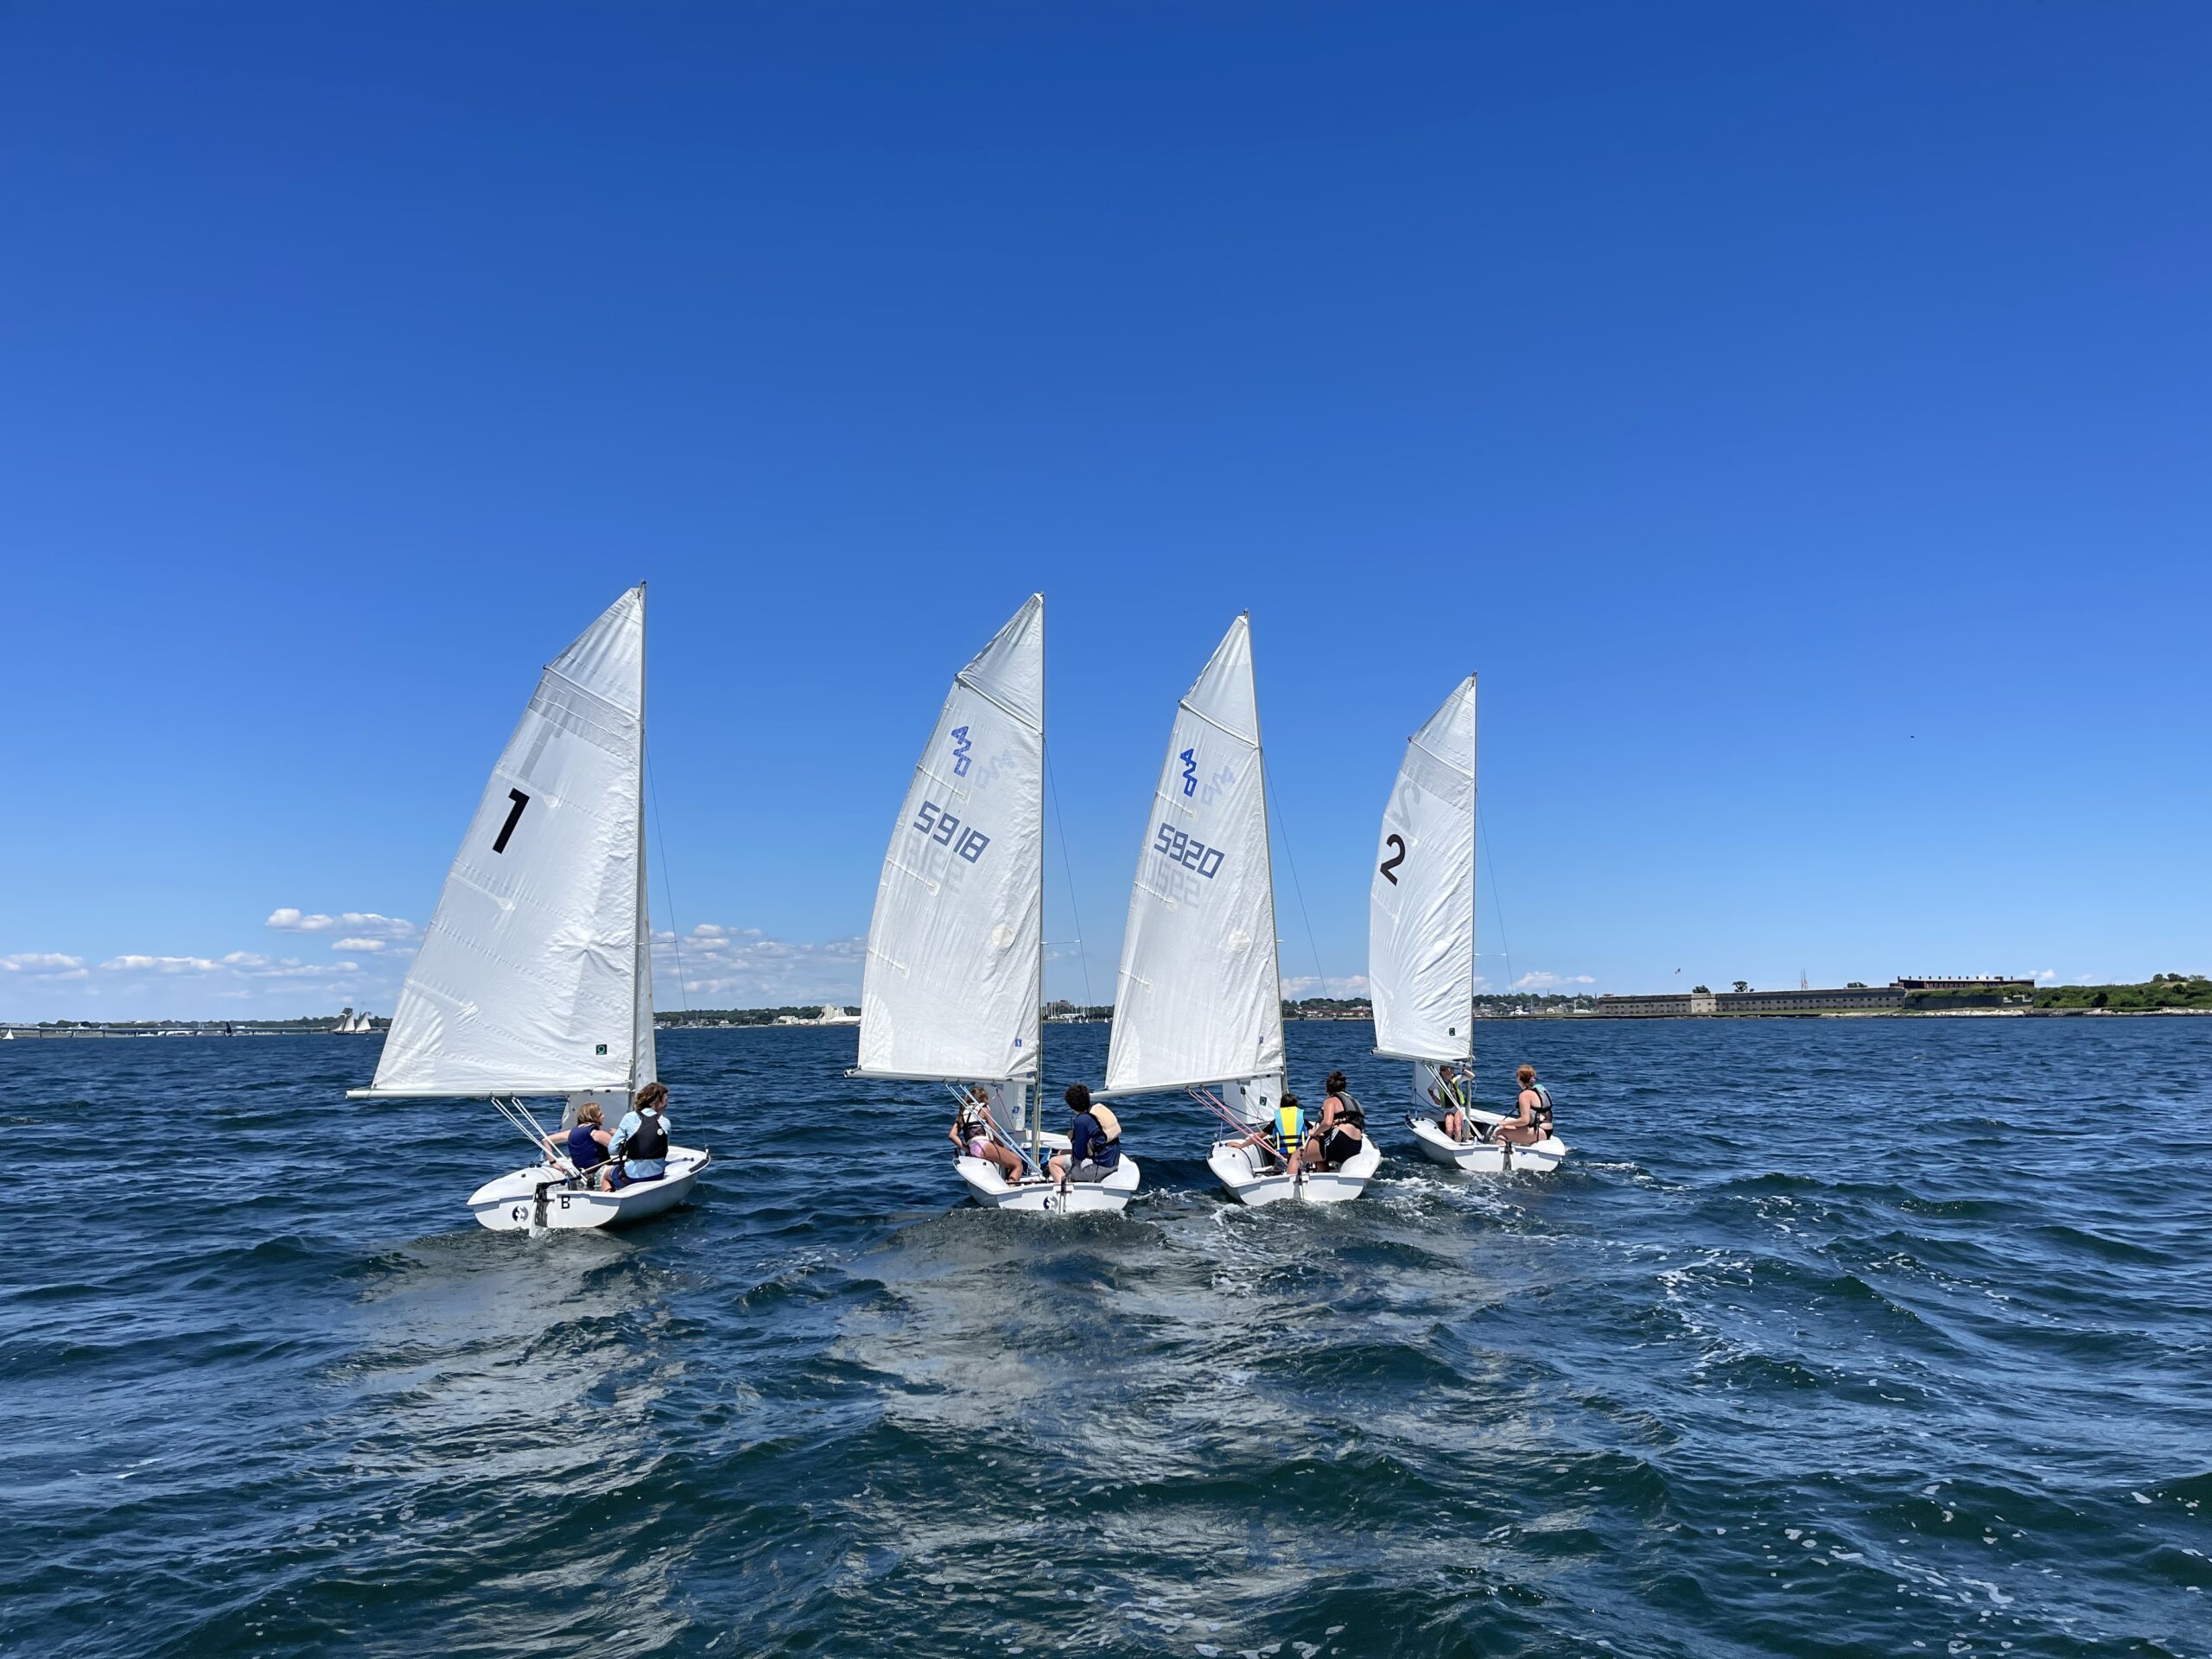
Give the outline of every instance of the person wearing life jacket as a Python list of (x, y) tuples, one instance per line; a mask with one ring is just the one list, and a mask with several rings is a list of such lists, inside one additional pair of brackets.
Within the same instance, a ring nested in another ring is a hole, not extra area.
[(1438, 1125), (1444, 1134), (1455, 1141), (1467, 1137), (1470, 1126), (1465, 1112), (1465, 1092), (1453, 1065), (1446, 1062), (1437, 1068), (1435, 1085), (1427, 1090), (1428, 1098), (1438, 1109)]
[(1300, 1153), (1300, 1162), (1306, 1167), (1336, 1168), (1364, 1148), (1364, 1110), (1349, 1091), (1344, 1074), (1338, 1071), (1331, 1072), (1324, 1085), (1326, 1090), (1319, 1119)]
[(1108, 1108), (1094, 1104), (1085, 1084), (1070, 1084), (1064, 1097), (1071, 1115), (1069, 1153), (1055, 1154), (1047, 1166), (1055, 1182), (1095, 1183), (1104, 1180), (1119, 1166), (1121, 1130), (1116, 1116)]
[(962, 1096), (961, 1107), (949, 1134), (962, 1154), (996, 1166), (1001, 1179), (1009, 1186), (1019, 1185), (1024, 1178), (1024, 1164), (1019, 1154), (1003, 1144), (991, 1131), (988, 1091), (977, 1084)]
[(585, 1101), (578, 1109), (578, 1122), (569, 1130), (543, 1136), (546, 1149), (557, 1156), (564, 1156), (588, 1189), (598, 1185), (609, 1160), (607, 1148), (613, 1137), (604, 1127), (602, 1108), (594, 1101)]
[(607, 1150), (613, 1162), (606, 1181), (609, 1190), (658, 1179), (665, 1173), (669, 1143), (666, 1120), (667, 1089), (656, 1080), (638, 1090), (631, 1111), (623, 1116)]
[(1519, 1145), (1533, 1145), (1549, 1138), (1553, 1133), (1553, 1103), (1547, 1089), (1538, 1082), (1535, 1068), (1525, 1063), (1517, 1068), (1516, 1077), (1521, 1088), (1516, 1101), (1517, 1116), (1501, 1122), (1492, 1130), (1491, 1139)]
[[(1357, 1103), (1350, 1094), (1345, 1076), (1340, 1070), (1332, 1071), (1324, 1083), (1325, 1093), (1317, 1126), (1318, 1131), (1325, 1135), (1344, 1120), (1349, 1112), (1357, 1109)], [(1363, 1109), (1359, 1114), (1363, 1122)]]
[(1270, 1166), (1278, 1163), (1294, 1173), (1309, 1121), (1296, 1095), (1283, 1094), (1269, 1118), (1242, 1139), (1226, 1143), (1230, 1148), (1261, 1147), (1273, 1156), (1259, 1161), (1258, 1174), (1270, 1173)]

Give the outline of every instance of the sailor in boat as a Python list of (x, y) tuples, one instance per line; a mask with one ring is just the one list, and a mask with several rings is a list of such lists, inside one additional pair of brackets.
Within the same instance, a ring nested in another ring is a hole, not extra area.
[(1519, 1066), (1516, 1075), (1521, 1089), (1516, 1100), (1517, 1116), (1497, 1124), (1492, 1131), (1492, 1139), (1518, 1145), (1535, 1145), (1553, 1135), (1553, 1104), (1547, 1089), (1538, 1082), (1534, 1066), (1525, 1064)]
[(667, 1089), (658, 1080), (645, 1084), (635, 1095), (632, 1110), (621, 1119), (607, 1150), (611, 1164), (606, 1183), (609, 1191), (658, 1179), (665, 1173), (669, 1142), (666, 1119)]
[[(1325, 1093), (1317, 1130), (1324, 1135), (1357, 1106), (1350, 1093), (1345, 1075), (1340, 1070), (1332, 1071), (1324, 1082)], [(1363, 1122), (1363, 1110), (1359, 1120)]]
[(1329, 1076), (1320, 1118), (1295, 1162), (1302, 1166), (1336, 1169), (1364, 1148), (1364, 1110), (1350, 1093), (1344, 1073), (1336, 1071)]
[(1435, 1084), (1427, 1090), (1429, 1099), (1438, 1110), (1438, 1124), (1443, 1133), (1455, 1141), (1469, 1138), (1469, 1131), (1474, 1127), (1465, 1113), (1465, 1090), (1453, 1065), (1446, 1062), (1437, 1068)]
[(1052, 1179), (1058, 1183), (1095, 1183), (1105, 1180), (1119, 1163), (1121, 1130), (1116, 1116), (1109, 1109), (1093, 1103), (1087, 1086), (1080, 1083), (1070, 1085), (1063, 1096), (1071, 1114), (1069, 1152), (1054, 1155), (1048, 1163)]
[(565, 1131), (543, 1136), (546, 1149), (557, 1156), (563, 1155), (588, 1189), (598, 1187), (609, 1160), (608, 1148), (613, 1136), (604, 1127), (602, 1109), (596, 1101), (585, 1101), (578, 1110), (576, 1124)]
[(1232, 1148), (1256, 1147), (1264, 1150), (1283, 1166), (1286, 1173), (1294, 1176), (1301, 1162), (1302, 1150), (1308, 1139), (1309, 1121), (1297, 1096), (1287, 1093), (1281, 1096), (1268, 1122), (1239, 1141), (1229, 1143)]
[(949, 1135), (962, 1154), (997, 1166), (1002, 1179), (1010, 1186), (1019, 1185), (1025, 1177), (1024, 1165), (1020, 1156), (996, 1139), (990, 1126), (988, 1090), (976, 1084), (960, 1096), (961, 1104)]

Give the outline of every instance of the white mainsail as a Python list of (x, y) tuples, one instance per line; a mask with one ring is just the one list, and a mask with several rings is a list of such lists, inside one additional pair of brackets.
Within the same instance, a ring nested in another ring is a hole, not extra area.
[(1179, 707), (1133, 884), (1118, 980), (1105, 1088), (1115, 1094), (1160, 1090), (1278, 1074), (1283, 1068), (1283, 1036), (1262, 761), (1248, 618), (1238, 617)]
[(1371, 884), (1369, 976), (1378, 1052), (1415, 1060), (1459, 1060), (1469, 1053), (1475, 924), (1476, 678), (1471, 674), (1454, 690), (1421, 729), (1409, 740), (1382, 823), (1376, 871)]
[(633, 1090), (654, 1077), (649, 931), (643, 835), (645, 594), (642, 584), (622, 595), (547, 669), (497, 765), (462, 842), (389, 1026), (371, 1095), (487, 1096)]
[(982, 1081), (1033, 1076), (1038, 1065), (1042, 961), (1044, 601), (1033, 594), (983, 650), (957, 675), (899, 811), (880, 874), (864, 969), (858, 1069), (862, 1075)]

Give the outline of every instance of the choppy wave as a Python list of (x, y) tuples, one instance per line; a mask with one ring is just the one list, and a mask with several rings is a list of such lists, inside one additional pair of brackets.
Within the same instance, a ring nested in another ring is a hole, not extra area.
[[(0, 1649), (25, 1653), (1000, 1654), (1072, 1651), (1217, 1655), (2212, 1654), (2212, 1236), (2201, 1192), (2212, 1130), (2212, 1031), (2198, 1021), (1516, 1026), (1485, 1080), (1527, 1057), (1552, 1081), (1575, 1159), (1554, 1177), (1463, 1178), (1418, 1162), (1402, 1132), (1365, 1201), (1334, 1208), (1242, 1211), (1211, 1192), (1201, 1115), (1172, 1100), (1134, 1103), (1124, 1118), (1148, 1181), (1127, 1215), (1039, 1220), (965, 1206), (944, 1163), (938, 1095), (849, 1084), (849, 1031), (671, 1033), (661, 1051), (682, 1130), (716, 1147), (718, 1166), (690, 1208), (626, 1235), (531, 1240), (475, 1230), (457, 1199), (513, 1156), (488, 1113), (346, 1104), (374, 1046), (314, 1039), (188, 1043), (19, 1042), (0, 1051), (0, 1122), (99, 1127), (134, 1152), (119, 1171), (91, 1144), (55, 1152), (48, 1179), (20, 1189), (0, 1277), (0, 1465), (15, 1546), (0, 1568)], [(1370, 1101), (1401, 1087), (1356, 1027), (1297, 1026), (1295, 1071), (1344, 1067)], [(2170, 1155), (2122, 1164), (2069, 1097), (2092, 1076)], [(1103, 1031), (1052, 1032), (1053, 1076), (1096, 1075)]]

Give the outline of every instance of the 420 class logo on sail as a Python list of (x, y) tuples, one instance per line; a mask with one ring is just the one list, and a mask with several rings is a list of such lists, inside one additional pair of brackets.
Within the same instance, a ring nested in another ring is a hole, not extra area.
[(1236, 774), (1232, 767), (1225, 764), (1218, 767), (1202, 784), (1198, 773), (1198, 760), (1194, 746), (1179, 752), (1176, 758), (1181, 762), (1182, 794), (1186, 798), (1198, 797), (1201, 805), (1211, 806), (1220, 794), (1236, 783)]

